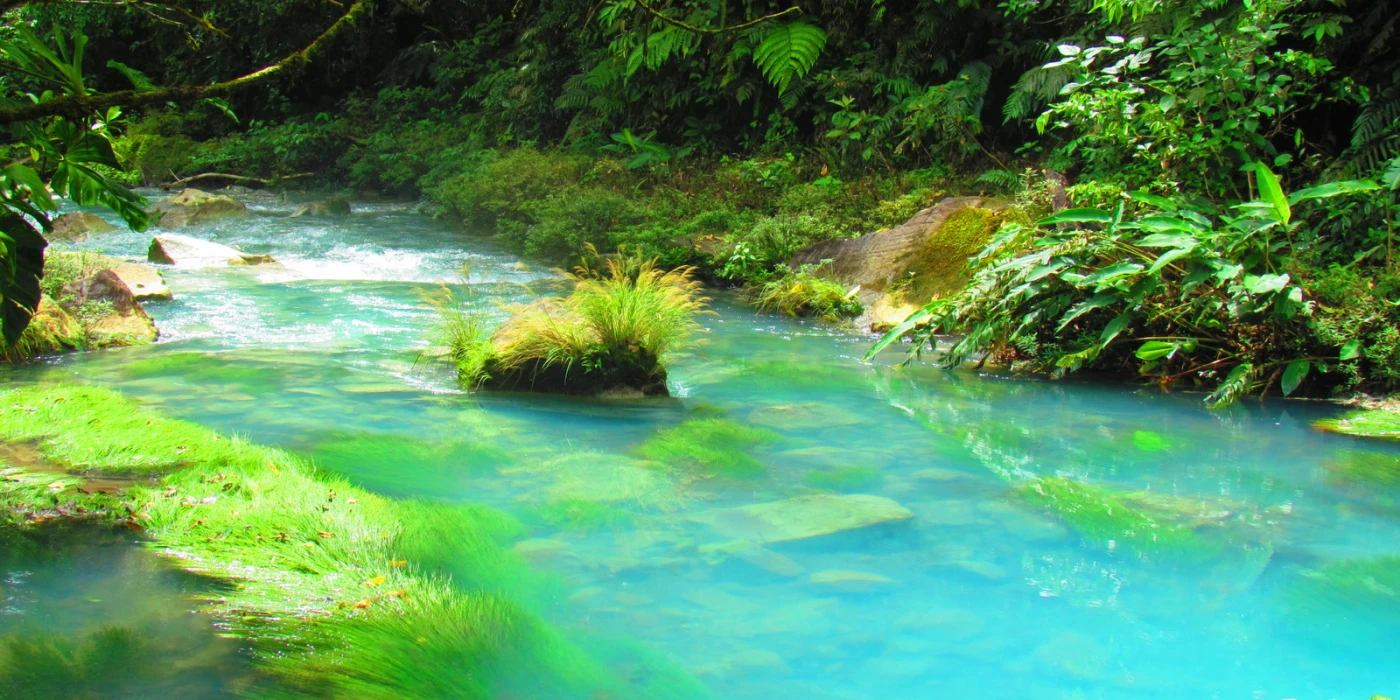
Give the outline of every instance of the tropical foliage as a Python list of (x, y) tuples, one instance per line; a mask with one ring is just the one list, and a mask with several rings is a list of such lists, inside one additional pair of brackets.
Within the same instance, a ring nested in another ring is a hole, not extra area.
[(1305, 226), (1306, 205), (1380, 188), (1370, 180), (1335, 182), (1286, 195), (1271, 169), (1257, 163), (1252, 172), (1262, 198), (1210, 215), (1158, 196), (1136, 191), (1113, 212), (1090, 208), (1065, 210), (1028, 226), (1006, 225), (972, 263), (977, 271), (968, 286), (955, 296), (930, 303), (884, 337), (872, 353), (912, 330), (919, 348), (944, 333), (962, 334), (941, 358), (948, 365), (994, 357), (1023, 360), (1063, 374), (1088, 366), (1133, 370), (1166, 386), (1185, 379), (1215, 386), (1207, 401), (1227, 405), (1247, 393), (1276, 386), (1287, 396), (1298, 390), (1313, 372), (1341, 372), (1345, 364), (1360, 361), (1363, 338), (1319, 334), (1319, 319), (1345, 311), (1321, 305), (1306, 290), (1306, 255), (1324, 242)]

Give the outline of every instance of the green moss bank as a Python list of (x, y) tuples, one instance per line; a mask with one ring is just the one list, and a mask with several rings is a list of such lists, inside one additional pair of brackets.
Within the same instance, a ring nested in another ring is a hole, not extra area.
[[(649, 656), (644, 662), (663, 671), (629, 683), (522, 605), (508, 591), (538, 589), (539, 578), (504, 547), (521, 529), (510, 517), (489, 509), (391, 500), (365, 492), (293, 455), (215, 434), (194, 424), (162, 418), (109, 390), (61, 385), (0, 392), (0, 441), (8, 461), (0, 496), (8, 537), (16, 537), (51, 520), (81, 516), (140, 529), (150, 545), (188, 570), (227, 581), (229, 589), (209, 605), (231, 634), (246, 639), (259, 664), (282, 680), (279, 693), (295, 697), (398, 698), (579, 697), (705, 697), (705, 691), (682, 673)], [(78, 491), (83, 480), (128, 478), (113, 494)]]

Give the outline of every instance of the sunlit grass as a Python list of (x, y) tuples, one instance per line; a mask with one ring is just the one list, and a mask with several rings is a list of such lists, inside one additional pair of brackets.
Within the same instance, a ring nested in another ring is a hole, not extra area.
[[(557, 580), (535, 573), (507, 548), (523, 529), (513, 518), (485, 507), (393, 500), (370, 494), (294, 455), (220, 436), (197, 425), (158, 417), (111, 391), (82, 387), (51, 387), (0, 392), (0, 441), (37, 440), (39, 453), (56, 464), (91, 472), (170, 472), (158, 486), (128, 488), (115, 511), (141, 529), (152, 544), (187, 568), (234, 584), (209, 603), (234, 633), (248, 638), (261, 662), (292, 683), (341, 697), (491, 698), (520, 687), (546, 693), (529, 697), (642, 697), (543, 622), (522, 603), (560, 597)], [(27, 492), (34, 498), (48, 497), (46, 488)]]

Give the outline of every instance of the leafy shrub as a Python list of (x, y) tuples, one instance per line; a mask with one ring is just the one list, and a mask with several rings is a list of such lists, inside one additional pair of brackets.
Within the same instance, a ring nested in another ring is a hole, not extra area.
[(1332, 183), (1285, 196), (1274, 174), (1260, 164), (1254, 170), (1264, 200), (1240, 206), (1241, 213), (1213, 219), (1176, 202), (1140, 192), (1133, 196), (1147, 208), (1130, 219), (1121, 205), (1116, 214), (1094, 209), (1071, 209), (1041, 220), (1032, 229), (1016, 224), (1005, 226), (972, 262), (977, 272), (957, 296), (932, 302), (887, 334), (872, 353), (915, 327), (916, 350), (942, 333), (962, 333), (942, 361), (955, 365), (976, 356), (1014, 357), (1016, 348), (1037, 348), (1031, 362), (1063, 372), (1091, 365), (1117, 369), (1131, 366), (1164, 385), (1188, 377), (1218, 386), (1207, 402), (1224, 406), (1253, 391), (1279, 385), (1285, 395), (1298, 389), (1314, 367), (1327, 371), (1355, 357), (1360, 340), (1350, 337), (1343, 345), (1319, 346), (1309, 342), (1315, 310), (1294, 272), (1298, 251), (1292, 238), (1300, 226), (1292, 217), (1293, 205), (1375, 187), (1369, 182)]
[(538, 219), (529, 212), (529, 205), (545, 201), (556, 193), (580, 182), (587, 166), (586, 158), (555, 152), (544, 152), (530, 147), (507, 151), (487, 152), (480, 155), (481, 161), (477, 166), (446, 179), (430, 192), (430, 196), (471, 226), (491, 227), (503, 219), (528, 224)]
[(839, 283), (820, 274), (820, 266), (807, 264), (796, 270), (785, 268), (771, 279), (749, 289), (749, 296), (760, 310), (775, 311), (790, 316), (811, 316), (829, 321), (859, 315), (863, 309), (861, 302), (855, 297), (854, 290), (849, 290)]
[(645, 221), (645, 215), (629, 197), (605, 189), (590, 187), (568, 187), (541, 200), (523, 203), (518, 210), (523, 220), (498, 219), (496, 237), (529, 256), (550, 260), (563, 260), (587, 250), (591, 246), (614, 250), (627, 239), (625, 232)]

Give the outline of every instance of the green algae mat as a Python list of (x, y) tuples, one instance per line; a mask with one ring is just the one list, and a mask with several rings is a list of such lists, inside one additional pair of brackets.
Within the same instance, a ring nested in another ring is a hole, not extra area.
[[(623, 674), (536, 615), (522, 601), (551, 584), (507, 549), (521, 528), (510, 516), (482, 507), (390, 500), (364, 491), (292, 455), (150, 413), (113, 391), (88, 387), (62, 386), (0, 392), (0, 438), (9, 456), (0, 492), (9, 537), (69, 519), (129, 528), (174, 565), (225, 584), (208, 604), (228, 636), (244, 640), (279, 696), (394, 698), (596, 697), (601, 698), (706, 698), (703, 687), (666, 663), (637, 649), (627, 666), (647, 665), (647, 674)], [(105, 492), (83, 488), (90, 480), (121, 478), (128, 484)]]

